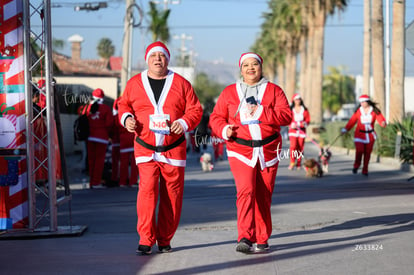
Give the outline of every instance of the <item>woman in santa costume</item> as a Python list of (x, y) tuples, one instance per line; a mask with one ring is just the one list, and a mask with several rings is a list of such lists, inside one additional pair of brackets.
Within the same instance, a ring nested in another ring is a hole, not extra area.
[(234, 177), (237, 191), (237, 211), (238, 243), (235, 250), (244, 253), (249, 253), (254, 251), (263, 252), (269, 250), (268, 240), (272, 231), (271, 211), (270, 211), (273, 192), (278, 165), (278, 154), (282, 147), (282, 140), (280, 134), (280, 126), (288, 125), (291, 121), (291, 113), (287, 99), (281, 88), (265, 79), (262, 75), (262, 59), (257, 53), (245, 53), (240, 56), (239, 65), (241, 71), (242, 79), (224, 89), (219, 97), (210, 119), (210, 124), (214, 134), (225, 140), (230, 167)]
[[(181, 213), (184, 184), (184, 171), (186, 163), (186, 151), (185, 132), (192, 130), (200, 123), (202, 114), (202, 107), (190, 83), (181, 76), (169, 70), (168, 65), (170, 58), (170, 53), (165, 45), (160, 42), (154, 42), (147, 47), (145, 57), (148, 69), (130, 79), (119, 102), (119, 118), (121, 123), (129, 131), (135, 133), (135, 161), (138, 167), (140, 177), (137, 201), (137, 209), (138, 219), (137, 230), (140, 237), (137, 253), (148, 254), (152, 253), (152, 246), (157, 242), (159, 252), (171, 252), (171, 247), (170, 243), (178, 226)], [(158, 209), (158, 218), (156, 214), (158, 196), (160, 197)]]
[(356, 174), (361, 164), (362, 156), (364, 156), (362, 174), (368, 176), (368, 166), (371, 154), (374, 144), (376, 138), (376, 134), (374, 128), (375, 121), (377, 121), (381, 127), (386, 127), (386, 121), (380, 110), (378, 108), (375, 103), (373, 103), (368, 95), (361, 95), (359, 98), (360, 105), (359, 107), (352, 116), (346, 125), (341, 131), (344, 134), (353, 128), (355, 124), (357, 124), (354, 135), (354, 140), (356, 152), (354, 164), (352, 172)]
[(102, 188), (106, 188), (101, 182), (105, 159), (106, 152), (109, 141), (109, 136), (113, 123), (113, 117), (110, 106), (103, 104), (104, 96), (103, 90), (98, 88), (92, 92), (93, 100), (87, 110), (87, 114), (89, 123), (89, 134), (87, 147), (88, 151), (88, 159), (90, 182), (90, 189)]
[(299, 93), (295, 93), (292, 98), (291, 110), (292, 112), (292, 121), (289, 126), (288, 134), (290, 143), (290, 162), (289, 169), (291, 170), (296, 166), (299, 171), (301, 166), (301, 162), (303, 154), (306, 135), (306, 129), (310, 122), (310, 116), (308, 111)]

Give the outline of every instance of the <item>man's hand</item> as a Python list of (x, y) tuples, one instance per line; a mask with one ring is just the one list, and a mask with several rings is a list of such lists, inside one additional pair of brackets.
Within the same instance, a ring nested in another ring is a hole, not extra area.
[(125, 128), (130, 132), (134, 133), (136, 128), (137, 128), (136, 121), (133, 117), (131, 117), (131, 116), (127, 118), (125, 122)]
[(184, 133), (184, 129), (181, 124), (177, 121), (174, 121), (171, 125), (170, 130), (171, 132), (176, 134), (179, 135), (183, 133)]
[(226, 131), (227, 138), (229, 138), (237, 133), (236, 132), (235, 130), (239, 127), (237, 126), (236, 126), (233, 124), (229, 126)]

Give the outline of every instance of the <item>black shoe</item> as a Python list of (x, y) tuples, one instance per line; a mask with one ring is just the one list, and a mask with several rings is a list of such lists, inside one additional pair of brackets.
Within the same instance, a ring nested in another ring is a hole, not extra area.
[(172, 252), (172, 249), (170, 245), (166, 245), (168, 246), (158, 246), (159, 253), (167, 253)]
[(365, 173), (361, 173), (363, 174), (361, 175), (368, 176), (368, 173), (366, 172)]
[(136, 254), (146, 255), (150, 255), (152, 252), (152, 248), (150, 246), (144, 245), (139, 245), (136, 251)]
[(253, 252), (253, 249), (252, 244), (248, 239), (244, 238), (242, 238), (238, 243), (236, 247), (236, 251), (239, 252), (245, 253), (249, 253)]
[(255, 250), (256, 253), (261, 253), (266, 252), (270, 250), (270, 246), (266, 243), (267, 244), (257, 244)]
[(353, 174), (357, 174), (358, 169), (357, 168), (353, 168), (352, 171)]

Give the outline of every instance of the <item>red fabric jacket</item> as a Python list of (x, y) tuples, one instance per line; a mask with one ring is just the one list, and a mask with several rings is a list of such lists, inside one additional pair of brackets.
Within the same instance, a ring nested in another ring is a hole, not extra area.
[(109, 134), (113, 125), (113, 117), (112, 112), (110, 107), (104, 104), (99, 103), (99, 107), (96, 113), (92, 114), (90, 110), (90, 106), (88, 107), (87, 114), (89, 122), (90, 134), (87, 141), (91, 141), (95, 142), (109, 144)]
[(309, 125), (310, 121), (310, 115), (307, 109), (306, 111), (302, 105), (301, 107), (301, 111), (298, 113), (296, 113), (294, 108), (291, 110), (292, 114), (292, 121), (289, 126), (288, 136), (289, 134), (289, 136), (305, 138), (306, 136), (306, 127)]
[[(173, 133), (166, 135), (152, 132), (149, 128), (149, 116), (155, 114), (169, 114), (171, 123), (177, 119), (186, 131), (193, 130), (200, 122), (202, 115), (202, 107), (190, 83), (180, 75), (169, 70), (162, 92), (157, 105), (147, 76), (147, 70), (129, 79), (124, 92), (119, 102), (119, 117), (121, 125), (125, 125), (125, 120), (128, 116), (132, 115), (137, 122), (137, 126), (135, 135), (147, 143), (154, 146), (165, 146), (171, 144), (181, 137)], [(168, 163), (175, 166), (185, 166), (186, 162), (186, 144), (184, 140), (179, 146), (165, 152), (155, 152), (142, 146), (136, 142), (134, 146), (135, 150), (136, 163), (147, 162), (153, 160)]]
[(381, 113), (377, 114), (374, 112), (372, 106), (368, 114), (364, 114), (363, 109), (361, 106), (352, 116), (344, 128), (348, 131), (353, 128), (356, 123), (357, 125), (355, 130), (354, 139), (355, 142), (367, 143), (374, 142), (376, 138), (376, 134), (374, 130), (374, 125), (376, 120), (383, 128), (383, 122), (387, 122)]
[(232, 84), (225, 88), (219, 97), (213, 112), (210, 117), (210, 125), (215, 136), (226, 139), (227, 153), (229, 157), (235, 157), (253, 168), (259, 159), (262, 169), (266, 167), (270, 167), (278, 162), (278, 149), (281, 150), (282, 145), (280, 136), (275, 140), (261, 147), (254, 148), (236, 143), (233, 139), (228, 139), (226, 134), (227, 126), (233, 124), (237, 126), (236, 137), (242, 138), (248, 140), (261, 140), (274, 134), (280, 131), (280, 126), (288, 125), (291, 121), (292, 117), (291, 111), (286, 97), (282, 89), (278, 86), (270, 82), (266, 82), (260, 85), (257, 101), (259, 104), (254, 116), (261, 122), (258, 124), (242, 125), (239, 114), (236, 115), (241, 100), (243, 96), (239, 83)]

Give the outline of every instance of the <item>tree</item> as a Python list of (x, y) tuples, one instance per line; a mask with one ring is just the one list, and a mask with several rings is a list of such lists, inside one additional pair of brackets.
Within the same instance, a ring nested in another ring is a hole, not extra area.
[(310, 61), (308, 65), (308, 85), (312, 92), (306, 96), (312, 95), (312, 98), (310, 109), (312, 116), (312, 121), (316, 124), (320, 124), (322, 121), (322, 93), (323, 71), (324, 41), (326, 19), (328, 15), (333, 15), (337, 9), (340, 11), (344, 10), (347, 4), (347, 0), (305, 0), (310, 8), (309, 11), (308, 24), (309, 30), (314, 29), (309, 33), (313, 35), (313, 38), (310, 37), (312, 45), (311, 46), (311, 51), (307, 54), (310, 54)]
[(54, 39), (53, 37), (52, 42), (52, 48), (55, 49), (63, 49), (65, 46), (65, 41), (60, 39)]
[(114, 54), (115, 50), (115, 48), (112, 42), (109, 38), (102, 38), (98, 43), (97, 48), (98, 54), (101, 58), (105, 59), (109, 59)]
[(355, 96), (354, 92), (355, 88), (355, 80), (354, 78), (344, 74), (345, 67), (340, 66), (338, 67), (328, 67), (329, 73), (324, 76), (323, 86), (322, 93), (322, 105), (323, 109), (328, 111), (333, 114), (338, 112), (342, 105), (348, 103), (355, 103)]
[(210, 79), (206, 73), (203, 72), (196, 75), (194, 87), (196, 93), (201, 103), (203, 103), (205, 108), (210, 109), (211, 109), (212, 112), (212, 108), (214, 100), (220, 93), (224, 88), (224, 85), (215, 82)]
[(382, 0), (372, 0), (372, 56), (374, 88), (374, 94), (373, 98), (378, 104), (380, 109), (384, 114), (385, 106), (385, 78), (384, 55), (384, 30), (383, 9), (383, 5)]
[(391, 70), (390, 105), (390, 113), (389, 115), (390, 121), (402, 121), (404, 117), (404, 89), (405, 67), (405, 42), (405, 0), (399, 0), (399, 1), (393, 0), (393, 22), (392, 29)]
[(168, 18), (170, 13), (170, 9), (167, 9), (161, 12), (158, 10), (155, 3), (150, 1), (149, 3), (150, 5), (150, 10), (148, 13), (150, 17), (151, 20), (149, 28), (152, 33), (152, 39), (154, 42), (158, 40), (165, 42), (165, 43), (169, 41), (170, 37), (169, 29), (168, 24)]

